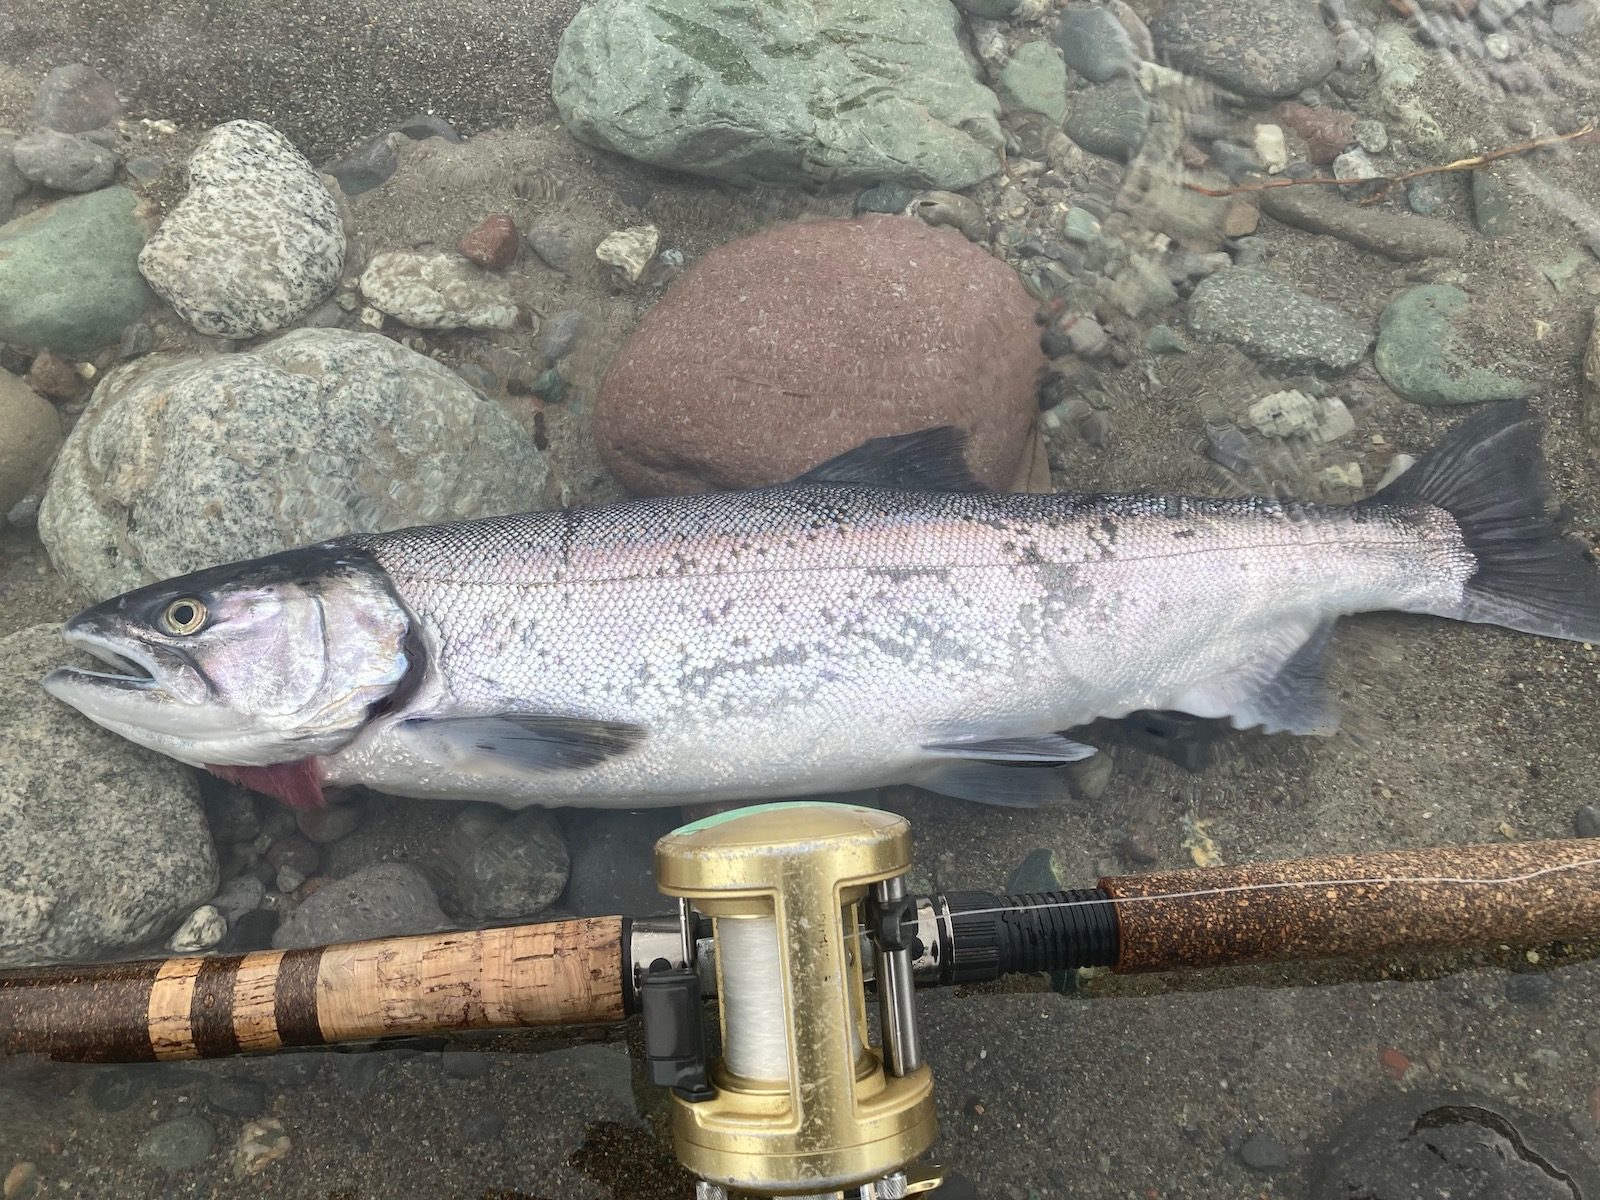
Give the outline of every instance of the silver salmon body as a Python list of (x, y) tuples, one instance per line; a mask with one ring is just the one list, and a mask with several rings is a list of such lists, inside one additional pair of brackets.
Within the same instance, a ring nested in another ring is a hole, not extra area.
[(1061, 731), (1141, 709), (1169, 709), (1297, 734), (1332, 731), (1337, 718), (1320, 685), (1320, 656), (1338, 616), (1383, 608), (1489, 622), (1548, 636), (1600, 640), (1600, 580), (1580, 548), (1550, 527), (1535, 419), (1521, 403), (1483, 409), (1386, 491), (1350, 508), (1158, 496), (992, 494), (974, 489), (960, 462), (960, 438), (944, 430), (869, 443), (786, 486), (519, 515), (341, 539), (140, 589), (76, 616), (64, 636), (120, 668), (116, 673), (57, 670), (44, 681), (50, 693), (127, 738), (298, 804), (319, 803), (322, 785), (361, 784), (399, 795), (528, 804), (626, 807), (778, 797), (901, 783), (996, 804), (1038, 804), (1061, 792), (1056, 767), (1093, 752)]

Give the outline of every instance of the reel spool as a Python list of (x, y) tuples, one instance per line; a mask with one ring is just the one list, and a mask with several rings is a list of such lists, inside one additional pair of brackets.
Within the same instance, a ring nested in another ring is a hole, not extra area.
[[(647, 1054), (655, 1081), (671, 1087), (674, 1144), (680, 1160), (700, 1181), (699, 1200), (719, 1200), (736, 1195), (880, 1198), (906, 1196), (937, 1187), (939, 1176), (912, 1166), (933, 1144), (936, 1130), (931, 1076), (917, 1046), (910, 950), (899, 931), (913, 924), (903, 881), (911, 861), (911, 828), (902, 817), (862, 807), (801, 802), (746, 808), (687, 825), (658, 841), (655, 853), (658, 888), (680, 900), (681, 967), (660, 959), (640, 982)], [(692, 908), (711, 920), (723, 1055), (707, 1067)], [(860, 927), (872, 930), (882, 1043), (869, 1042)]]

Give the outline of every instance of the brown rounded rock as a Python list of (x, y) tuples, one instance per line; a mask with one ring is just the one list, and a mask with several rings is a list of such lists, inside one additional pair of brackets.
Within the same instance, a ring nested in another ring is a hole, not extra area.
[(640, 495), (757, 486), (786, 480), (870, 438), (948, 424), (967, 430), (973, 473), (991, 487), (1008, 488), (1024, 469), (1037, 409), (1036, 388), (1045, 366), (1032, 300), (1011, 268), (952, 231), (902, 217), (871, 215), (784, 226), (719, 246), (694, 264), (643, 319), (609, 366), (596, 401), (594, 432), (606, 463), (626, 487)]

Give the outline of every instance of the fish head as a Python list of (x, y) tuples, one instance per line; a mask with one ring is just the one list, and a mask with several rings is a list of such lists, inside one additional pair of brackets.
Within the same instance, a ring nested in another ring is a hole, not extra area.
[(106, 662), (114, 671), (57, 668), (41, 682), (49, 694), (130, 741), (197, 766), (276, 764), (334, 752), (351, 742), (371, 718), (391, 705), (415, 669), (420, 670), (410, 616), (380, 567), (364, 551), (334, 542), (202, 571), (134, 590), (85, 610), (64, 625), (64, 640)]

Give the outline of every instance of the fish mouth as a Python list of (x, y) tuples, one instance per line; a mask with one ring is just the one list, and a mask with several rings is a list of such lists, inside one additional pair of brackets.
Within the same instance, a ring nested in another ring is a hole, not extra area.
[(44, 686), (54, 695), (58, 694), (51, 685), (75, 685), (129, 692), (165, 691), (157, 675), (159, 667), (152, 655), (139, 646), (92, 629), (69, 627), (61, 633), (65, 642), (118, 669), (116, 673), (75, 668), (58, 668), (45, 677)]

